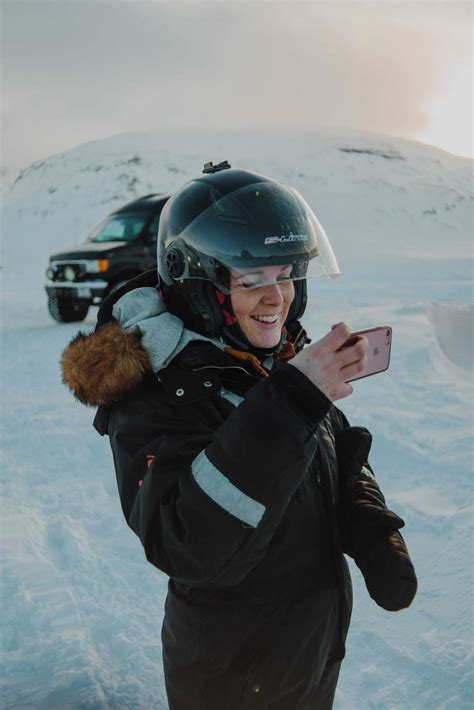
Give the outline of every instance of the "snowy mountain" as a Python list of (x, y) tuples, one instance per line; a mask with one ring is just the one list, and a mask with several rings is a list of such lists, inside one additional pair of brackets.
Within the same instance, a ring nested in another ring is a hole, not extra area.
[[(394, 343), (389, 371), (354, 384), (354, 394), (339, 404), (353, 424), (368, 426), (374, 437), (372, 463), (390, 505), (406, 520), (405, 536), (419, 574), (419, 592), (411, 609), (393, 615), (381, 610), (369, 598), (358, 570), (354, 567), (354, 614), (335, 704), (336, 710), (430, 708), (467, 708), (472, 706), (472, 354), (472, 162), (424, 145), (396, 138), (357, 133), (299, 135), (224, 133), (218, 135), (126, 134), (83, 145), (31, 165), (2, 191), (2, 339), (3, 463), (1, 543), (3, 548), (2, 597), (3, 676), (0, 703), (4, 708), (166, 708), (160, 653), (160, 627), (167, 579), (145, 561), (139, 542), (127, 528), (120, 509), (109, 447), (91, 428), (93, 412), (76, 403), (61, 384), (58, 363), (62, 351), (77, 330), (77, 325), (57, 325), (49, 318), (42, 284), (49, 254), (80, 242), (105, 214), (145, 193), (170, 192), (201, 172), (204, 162), (227, 160), (234, 166), (256, 170), (296, 187), (314, 209), (332, 242), (342, 273), (337, 279), (311, 281), (305, 325), (315, 340), (343, 318), (355, 329), (383, 323), (392, 324)], [(82, 329), (94, 327), (93, 308)]]

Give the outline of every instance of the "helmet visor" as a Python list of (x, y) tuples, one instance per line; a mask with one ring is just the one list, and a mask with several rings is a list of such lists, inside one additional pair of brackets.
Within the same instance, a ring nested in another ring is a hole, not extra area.
[[(228, 279), (228, 287), (224, 290), (228, 293), (234, 293), (243, 290), (259, 288), (277, 283), (281, 284), (285, 282), (308, 278), (308, 272), (311, 262), (305, 261), (296, 261), (284, 264), (257, 266), (246, 268), (230, 268)], [(323, 275), (317, 273), (313, 272), (313, 276)]]
[(179, 279), (204, 279), (212, 281), (223, 293), (230, 293), (251, 288), (257, 288), (280, 281), (306, 279), (322, 276), (333, 277), (340, 273), (337, 262), (327, 237), (315, 214), (296, 189), (269, 181), (244, 186), (227, 194), (221, 194), (213, 185), (210, 189), (211, 203), (170, 245), (172, 251), (182, 253), (182, 270)]

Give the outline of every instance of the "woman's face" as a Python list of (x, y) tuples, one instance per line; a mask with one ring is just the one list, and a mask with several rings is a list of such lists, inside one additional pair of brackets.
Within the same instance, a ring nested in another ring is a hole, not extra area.
[[(243, 289), (231, 294), (231, 301), (234, 313), (240, 327), (249, 342), (256, 347), (264, 349), (274, 347), (279, 343), (282, 330), (295, 294), (293, 281), (287, 280), (277, 282), (277, 279), (289, 275), (292, 266), (275, 266), (261, 267), (257, 270), (259, 279), (263, 276), (265, 281), (274, 282), (257, 288), (244, 287)], [(231, 288), (241, 287), (251, 283), (252, 274), (256, 273), (256, 269), (242, 269), (237, 277), (236, 272), (231, 272)]]

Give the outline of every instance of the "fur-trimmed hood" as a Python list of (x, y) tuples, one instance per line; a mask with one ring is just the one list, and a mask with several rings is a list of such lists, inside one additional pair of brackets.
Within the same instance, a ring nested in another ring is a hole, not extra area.
[(113, 318), (90, 334), (78, 332), (62, 354), (61, 363), (63, 381), (79, 401), (90, 406), (107, 405), (118, 400), (141, 381), (146, 371), (158, 371), (164, 368), (192, 341), (199, 340), (210, 342), (223, 350), (225, 346), (221, 340), (207, 338), (187, 329), (178, 317), (168, 312), (156, 288), (142, 287), (131, 290), (117, 300), (112, 309)]
[(94, 406), (109, 404), (118, 399), (127, 391), (139, 383), (145, 373), (150, 367), (148, 356), (141, 344), (139, 335), (126, 332), (117, 322), (112, 321), (91, 334), (79, 332), (64, 350), (61, 360), (62, 379), (76, 398), (84, 404)]

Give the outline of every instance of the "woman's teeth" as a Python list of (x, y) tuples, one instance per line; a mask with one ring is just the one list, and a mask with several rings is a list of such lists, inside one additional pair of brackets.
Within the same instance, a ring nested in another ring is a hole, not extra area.
[(250, 316), (254, 319), (260, 322), (269, 323), (276, 323), (279, 317), (278, 315), (274, 315), (272, 316)]

